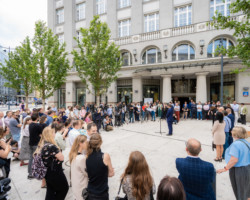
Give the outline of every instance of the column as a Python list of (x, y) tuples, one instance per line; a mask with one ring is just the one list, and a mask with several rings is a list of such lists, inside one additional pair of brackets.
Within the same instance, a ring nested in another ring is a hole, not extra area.
[(207, 83), (206, 76), (210, 73), (208, 72), (203, 72), (199, 73), (196, 73), (197, 78), (196, 87), (196, 101), (198, 104), (199, 100), (202, 104), (203, 103), (207, 102)]
[(66, 82), (66, 107), (70, 106), (74, 106), (76, 103), (76, 89), (75, 82), (71, 81), (67, 81), (69, 82)]
[(162, 101), (164, 103), (168, 103), (172, 100), (172, 96), (171, 92), (172, 94), (171, 83), (171, 79), (172, 75), (171, 74), (167, 74), (165, 75), (161, 75), (162, 79), (163, 77), (163, 82), (162, 86), (163, 84)]
[(133, 102), (141, 102), (143, 99), (143, 90), (142, 79), (139, 75), (139, 77), (133, 77), (132, 80), (132, 84), (133, 98)]
[(88, 84), (88, 88), (90, 89), (86, 89), (86, 104), (89, 104), (87, 103), (91, 104), (95, 103), (95, 92), (93, 87), (89, 82)]
[(49, 97), (48, 102), (49, 106), (54, 105), (57, 107), (58, 107), (58, 90), (57, 90), (53, 92), (53, 96)]
[(116, 105), (114, 104), (117, 103), (117, 83), (115, 80), (114, 83), (113, 81), (108, 89), (107, 95), (108, 97), (108, 104)]

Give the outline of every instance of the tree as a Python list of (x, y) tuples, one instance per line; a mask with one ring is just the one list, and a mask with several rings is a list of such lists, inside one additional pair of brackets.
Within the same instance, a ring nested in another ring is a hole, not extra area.
[(61, 87), (61, 86), (66, 80), (67, 75), (67, 71), (70, 69), (69, 62), (67, 58), (68, 53), (65, 50), (66, 43), (60, 44), (57, 36), (52, 33), (51, 29), (47, 28), (44, 22), (38, 21), (35, 25), (35, 34), (33, 40), (33, 45), (35, 53), (36, 62), (35, 67), (36, 65), (36, 72), (34, 78), (36, 88), (40, 93), (42, 100), (43, 104), (43, 108), (45, 108), (45, 99), (53, 95), (53, 92)]
[(28, 108), (28, 97), (30, 93), (34, 90), (34, 83), (32, 77), (34, 76), (35, 72), (35, 68), (33, 64), (34, 62), (34, 54), (32, 49), (31, 46), (29, 37), (26, 37), (26, 38), (20, 46), (16, 47), (15, 51), (9, 53), (9, 59), (4, 61), (6, 64), (1, 63), (2, 68), (1, 69), (1, 74), (8, 82), (5, 83), (5, 86), (8, 87), (13, 88), (19, 91), (23, 90), (25, 94), (26, 99), (25, 100), (26, 104), (26, 108)]
[(231, 46), (227, 49), (223, 48), (215, 50), (218, 52), (222, 50), (223, 54), (227, 54), (230, 58), (236, 56), (242, 60), (243, 65), (247, 66), (241, 69), (237, 69), (233, 72), (237, 73), (241, 72), (245, 70), (250, 67), (250, 13), (250, 1), (248, 0), (236, 0), (230, 4), (230, 13), (233, 14), (237, 14), (241, 13), (245, 16), (239, 21), (232, 20), (232, 17), (228, 16), (224, 16), (220, 13), (217, 12), (217, 15), (213, 17), (214, 22), (214, 26), (218, 29), (225, 29), (234, 30), (234, 34), (233, 35), (237, 40), (237, 45), (235, 46)]
[(81, 40), (74, 38), (77, 42), (79, 50), (73, 50), (72, 53), (74, 56), (74, 61), (76, 69), (82, 81), (86, 84), (89, 91), (93, 93), (88, 86), (89, 82), (93, 86), (94, 92), (97, 98), (97, 103), (99, 106), (99, 101), (100, 95), (106, 92), (111, 83), (117, 79), (117, 72), (121, 69), (121, 64), (120, 53), (118, 47), (113, 43), (115, 42), (110, 43), (110, 31), (106, 23), (103, 23), (100, 21), (98, 16), (95, 16), (90, 25), (89, 29), (80, 28), (82, 29), (80, 31), (82, 38)]

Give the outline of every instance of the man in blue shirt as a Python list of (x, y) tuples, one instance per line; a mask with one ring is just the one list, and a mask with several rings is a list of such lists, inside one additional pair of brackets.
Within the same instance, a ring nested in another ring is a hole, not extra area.
[(49, 110), (51, 111), (48, 111), (47, 120), (45, 123), (48, 125), (46, 126), (48, 126), (53, 123), (53, 117), (52, 119), (53, 111)]
[(173, 130), (172, 125), (174, 120), (173, 119), (174, 108), (173, 107), (171, 104), (167, 104), (168, 111), (167, 112), (166, 117), (169, 131), (169, 135), (168, 133), (167, 136), (171, 136), (173, 134)]
[(227, 108), (226, 110), (228, 114), (228, 117), (231, 121), (231, 128), (229, 134), (229, 147), (233, 141), (232, 134), (231, 132), (234, 127), (235, 121), (235, 117), (232, 113), (232, 108)]

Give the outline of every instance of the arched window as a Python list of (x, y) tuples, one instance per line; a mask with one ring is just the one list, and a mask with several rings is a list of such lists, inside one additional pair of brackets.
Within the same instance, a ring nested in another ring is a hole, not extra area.
[(172, 55), (172, 61), (177, 61), (186, 60), (195, 59), (195, 53), (194, 49), (191, 45), (187, 44), (183, 44), (179, 45), (173, 50)]
[(122, 66), (128, 66), (132, 65), (132, 57), (130, 52), (126, 51), (125, 51), (121, 53), (122, 61)]
[(230, 11), (229, 7), (231, 2), (231, 0), (210, 0), (210, 20), (212, 20), (212, 18), (215, 14), (216, 16), (216, 10), (219, 14), (220, 13), (224, 16), (228, 16), (230, 15)]
[[(217, 40), (213, 40), (208, 46), (207, 51), (207, 57), (215, 57), (218, 55), (215, 55), (215, 51), (218, 46), (220, 45), (221, 41), (221, 39), (219, 39), (215, 39)], [(233, 46), (233, 42), (230, 40), (226, 38), (224, 38), (222, 39), (223, 41), (223, 47), (226, 49), (230, 48), (229, 47), (229, 46)]]
[(143, 53), (142, 58), (142, 64), (147, 64), (160, 63), (161, 61), (161, 53), (159, 49), (155, 48), (151, 48), (149, 49), (148, 49)]

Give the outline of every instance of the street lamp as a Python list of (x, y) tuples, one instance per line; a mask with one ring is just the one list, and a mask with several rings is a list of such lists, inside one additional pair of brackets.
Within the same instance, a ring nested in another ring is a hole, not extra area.
[[(221, 60), (221, 84), (220, 97), (221, 105), (223, 105), (223, 55), (222, 50), (220, 50)], [(221, 49), (223, 46), (223, 38), (221, 38), (219, 46)]]

